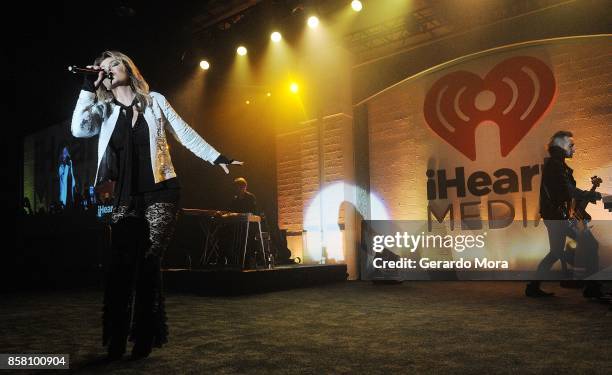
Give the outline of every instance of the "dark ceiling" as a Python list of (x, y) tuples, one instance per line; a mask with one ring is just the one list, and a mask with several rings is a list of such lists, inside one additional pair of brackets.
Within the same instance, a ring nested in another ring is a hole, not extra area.
[[(284, 22), (304, 9), (303, 1), (222, 0), (161, 2), (136, 0), (112, 0), (98, 3), (67, 1), (55, 4), (43, 3), (34, 5), (22, 4), (20, 13), (22, 21), (12, 31), (20, 36), (16, 42), (17, 112), (28, 114), (20, 125), (23, 133), (27, 134), (58, 123), (69, 118), (82, 80), (67, 71), (67, 65), (88, 65), (103, 51), (108, 49), (119, 50), (131, 56), (140, 68), (152, 87), (166, 89), (195, 65), (203, 54), (221, 60), (224, 53), (233, 56), (229, 48), (236, 48), (229, 42), (240, 38), (252, 38), (270, 22)], [(32, 111), (33, 104), (37, 110)]]
[[(10, 26), (4, 35), (15, 36), (17, 46), (15, 58), (17, 69), (9, 69), (9, 77), (13, 70), (17, 72), (17, 113), (28, 113), (19, 124), (23, 134), (27, 134), (69, 119), (81, 84), (79, 77), (69, 74), (67, 65), (88, 65), (103, 51), (109, 49), (122, 51), (134, 59), (153, 89), (167, 92), (193, 70), (203, 56), (208, 57), (218, 67), (230, 66), (237, 43), (248, 43), (250, 56), (256, 60), (272, 28), (281, 27), (285, 39), (289, 42), (302, 31), (306, 16), (313, 12), (324, 17), (348, 5), (350, 0), (235, 0), (175, 1), (111, 0), (98, 3), (69, 1), (58, 3), (19, 3), (20, 10), (3, 14), (17, 19), (16, 27)], [(559, 3), (564, 0), (500, 0), (496, 2), (486, 2), (487, 6), (479, 6), (477, 16), (463, 8), (466, 3), (453, 0), (411, 0), (409, 13), (391, 14), (375, 10), (394, 0), (363, 1), (368, 10), (344, 36), (347, 48), (353, 53), (355, 62), (359, 63), (378, 56), (383, 56), (481, 24), (485, 24)], [(210, 84), (223, 84), (222, 68), (209, 76)]]

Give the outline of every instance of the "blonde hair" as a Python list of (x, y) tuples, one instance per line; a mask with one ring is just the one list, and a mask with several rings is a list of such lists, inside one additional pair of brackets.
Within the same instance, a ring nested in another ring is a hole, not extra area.
[[(104, 51), (93, 63), (98, 66), (106, 59), (110, 57), (121, 61), (125, 67), (130, 81), (130, 86), (135, 93), (139, 110), (144, 110), (144, 108), (150, 104), (151, 99), (149, 93), (149, 86), (130, 57), (118, 51)], [(102, 83), (97, 90), (97, 99), (102, 102), (110, 102), (114, 97), (111, 91), (107, 89)]]
[(242, 177), (237, 177), (239, 178), (234, 179), (233, 183), (237, 185), (247, 187), (248, 185), (246, 179)]

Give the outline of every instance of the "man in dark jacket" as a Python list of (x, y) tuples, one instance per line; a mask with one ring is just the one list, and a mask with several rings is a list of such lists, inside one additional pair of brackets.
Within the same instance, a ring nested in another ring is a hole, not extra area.
[(233, 198), (230, 207), (231, 212), (246, 213), (250, 213), (259, 214), (257, 207), (256, 199), (255, 195), (248, 191), (247, 190), (248, 184), (245, 178), (239, 177), (234, 180), (234, 185), (236, 194)]
[[(564, 249), (567, 236), (575, 237), (575, 233), (570, 230), (567, 219), (567, 208), (572, 198), (593, 203), (602, 198), (600, 193), (593, 191), (587, 191), (577, 188), (572, 169), (565, 162), (565, 158), (571, 158), (575, 152), (575, 146), (572, 133), (568, 131), (558, 131), (552, 136), (548, 146), (550, 158), (545, 161), (542, 174), (542, 180), (540, 190), (540, 213), (548, 232), (550, 251), (542, 260), (537, 269), (537, 276), (543, 279), (557, 260), (560, 260), (565, 271), (565, 254)], [(525, 293), (528, 297), (544, 297), (551, 296), (554, 294), (545, 292), (540, 289), (540, 280), (528, 282)], [(598, 283), (588, 283), (584, 292), (585, 298), (601, 294)]]

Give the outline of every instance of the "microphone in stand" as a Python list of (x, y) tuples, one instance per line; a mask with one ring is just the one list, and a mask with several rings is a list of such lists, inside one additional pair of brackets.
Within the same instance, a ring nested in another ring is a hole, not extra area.
[(98, 75), (100, 71), (104, 72), (104, 77), (109, 79), (111, 80), (113, 79), (113, 75), (111, 72), (107, 72), (102, 70), (99, 70), (91, 68), (84, 68), (73, 65), (68, 67), (68, 71), (69, 71), (75, 74), (83, 74), (87, 75), (92, 74)]

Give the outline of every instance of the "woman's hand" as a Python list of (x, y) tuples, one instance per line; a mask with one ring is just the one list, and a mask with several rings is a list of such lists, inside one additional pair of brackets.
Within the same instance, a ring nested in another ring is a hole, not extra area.
[[(218, 164), (224, 171), (227, 174), (229, 174), (229, 170), (227, 166), (228, 164), (223, 163), (219, 163), (221, 164)], [(234, 160), (229, 164), (231, 165), (243, 165), (244, 163), (245, 162)]]
[[(94, 81), (93, 84), (96, 90), (100, 85), (105, 76), (105, 71), (99, 66), (92, 65), (88, 65), (87, 68), (98, 70), (100, 70), (98, 74), (97, 80)], [(87, 77), (90, 79), (92, 78)]]

